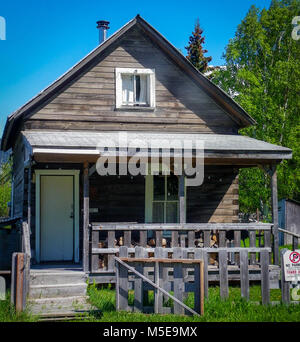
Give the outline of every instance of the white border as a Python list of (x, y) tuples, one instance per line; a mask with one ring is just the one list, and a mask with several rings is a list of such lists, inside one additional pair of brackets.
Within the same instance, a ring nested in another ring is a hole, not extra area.
[(74, 262), (77, 263), (79, 262), (79, 178), (80, 170), (51, 170), (35, 170), (36, 180), (36, 236), (35, 240), (36, 256), (36, 260), (38, 264), (40, 261), (40, 175), (67, 175), (74, 176)]

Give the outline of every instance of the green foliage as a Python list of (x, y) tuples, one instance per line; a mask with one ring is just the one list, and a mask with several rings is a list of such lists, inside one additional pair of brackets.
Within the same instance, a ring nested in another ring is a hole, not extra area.
[[(257, 125), (242, 130), (241, 134), (247, 135), (257, 139), (291, 148), (293, 152), (293, 159), (283, 161), (278, 168), (278, 192), (279, 198), (290, 198), (300, 201), (300, 146), (299, 142), (300, 130), (300, 42), (292, 39), (292, 19), (300, 13), (300, 0), (273, 0), (269, 9), (260, 10), (252, 6), (244, 19), (238, 27), (234, 38), (229, 41), (224, 56), (226, 63), (226, 70), (218, 70), (213, 75), (212, 80), (223, 89), (234, 97), (237, 102), (257, 121)], [(240, 210), (246, 212), (253, 212), (259, 207), (261, 211), (270, 205), (270, 199), (269, 180), (261, 169), (243, 169), (240, 173)]]
[(200, 72), (204, 72), (208, 68), (208, 64), (212, 59), (212, 57), (206, 57), (204, 56), (208, 51), (204, 49), (203, 50), (203, 46), (205, 41), (205, 37), (201, 35), (203, 34), (203, 30), (200, 28), (199, 19), (197, 19), (197, 20), (194, 31), (190, 37), (189, 42), (189, 46), (185, 47), (188, 53), (187, 58)]
[(11, 164), (11, 160), (10, 160), (5, 163), (1, 165), (0, 170), (0, 217), (4, 216), (8, 216), (9, 212), (9, 210), (8, 205), (7, 205), (11, 198), (11, 168), (12, 170)]

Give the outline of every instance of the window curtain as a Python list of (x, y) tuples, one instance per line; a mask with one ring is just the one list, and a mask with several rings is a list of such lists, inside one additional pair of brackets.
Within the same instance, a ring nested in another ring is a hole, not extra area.
[(125, 104), (133, 103), (134, 99), (134, 97), (133, 76), (131, 75), (122, 75), (122, 102)]
[(141, 75), (140, 78), (140, 103), (147, 103), (147, 76), (145, 75)]

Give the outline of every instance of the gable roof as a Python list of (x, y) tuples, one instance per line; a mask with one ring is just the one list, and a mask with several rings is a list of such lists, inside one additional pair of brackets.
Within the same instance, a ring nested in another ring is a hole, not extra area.
[(102, 53), (130, 29), (136, 25), (153, 41), (180, 67), (226, 112), (236, 121), (239, 127), (242, 128), (256, 123), (254, 119), (238, 104), (226, 93), (207, 78), (192, 65), (177, 48), (176, 48), (164, 37), (147, 22), (138, 15), (130, 21), (92, 51), (64, 74), (50, 85), (8, 117), (5, 126), (1, 143), (1, 149), (6, 150), (11, 147), (12, 139), (12, 130), (17, 127), (20, 119), (42, 107), (45, 103), (76, 78), (88, 70)]

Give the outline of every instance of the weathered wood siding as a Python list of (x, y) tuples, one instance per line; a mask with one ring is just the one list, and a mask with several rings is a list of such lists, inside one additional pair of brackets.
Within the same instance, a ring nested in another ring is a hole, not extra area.
[(13, 182), (12, 186), (13, 198), (13, 204), (12, 212), (13, 216), (18, 216), (23, 217), (23, 210), (24, 188), (24, 165), (25, 147), (22, 142), (19, 136), (13, 149), (13, 167), (12, 174)]
[(203, 184), (198, 187), (189, 187), (187, 190), (187, 223), (204, 223), (208, 222), (213, 223), (231, 223), (238, 222), (238, 213), (239, 209), (238, 200), (238, 171), (230, 166), (209, 166), (205, 168), (205, 176)]
[(134, 177), (128, 176), (99, 176), (96, 172), (90, 179), (90, 208), (97, 209), (98, 213), (90, 212), (90, 222), (130, 222), (145, 223), (145, 180), (144, 176), (138, 176)]
[[(233, 120), (208, 96), (176, 65), (155, 45), (136, 28), (132, 28), (120, 40), (112, 45), (102, 56), (100, 61), (55, 98), (29, 118), (25, 124), (25, 129), (111, 130), (188, 131), (210, 133), (237, 133), (237, 127)], [(155, 69), (156, 85), (156, 108), (155, 112), (143, 111), (115, 111), (115, 67), (140, 68), (148, 68)]]
[[(145, 178), (142, 176), (135, 177), (127, 176), (109, 176), (101, 177), (95, 173), (90, 179), (90, 208), (97, 208), (99, 213), (90, 213), (90, 222), (134, 222), (141, 223), (145, 222)], [(198, 187), (188, 187), (186, 195), (187, 214), (186, 221), (189, 223), (216, 222), (225, 223), (238, 222), (238, 182), (237, 171), (230, 167), (226, 167), (210, 166), (205, 169), (205, 176), (204, 183)]]

